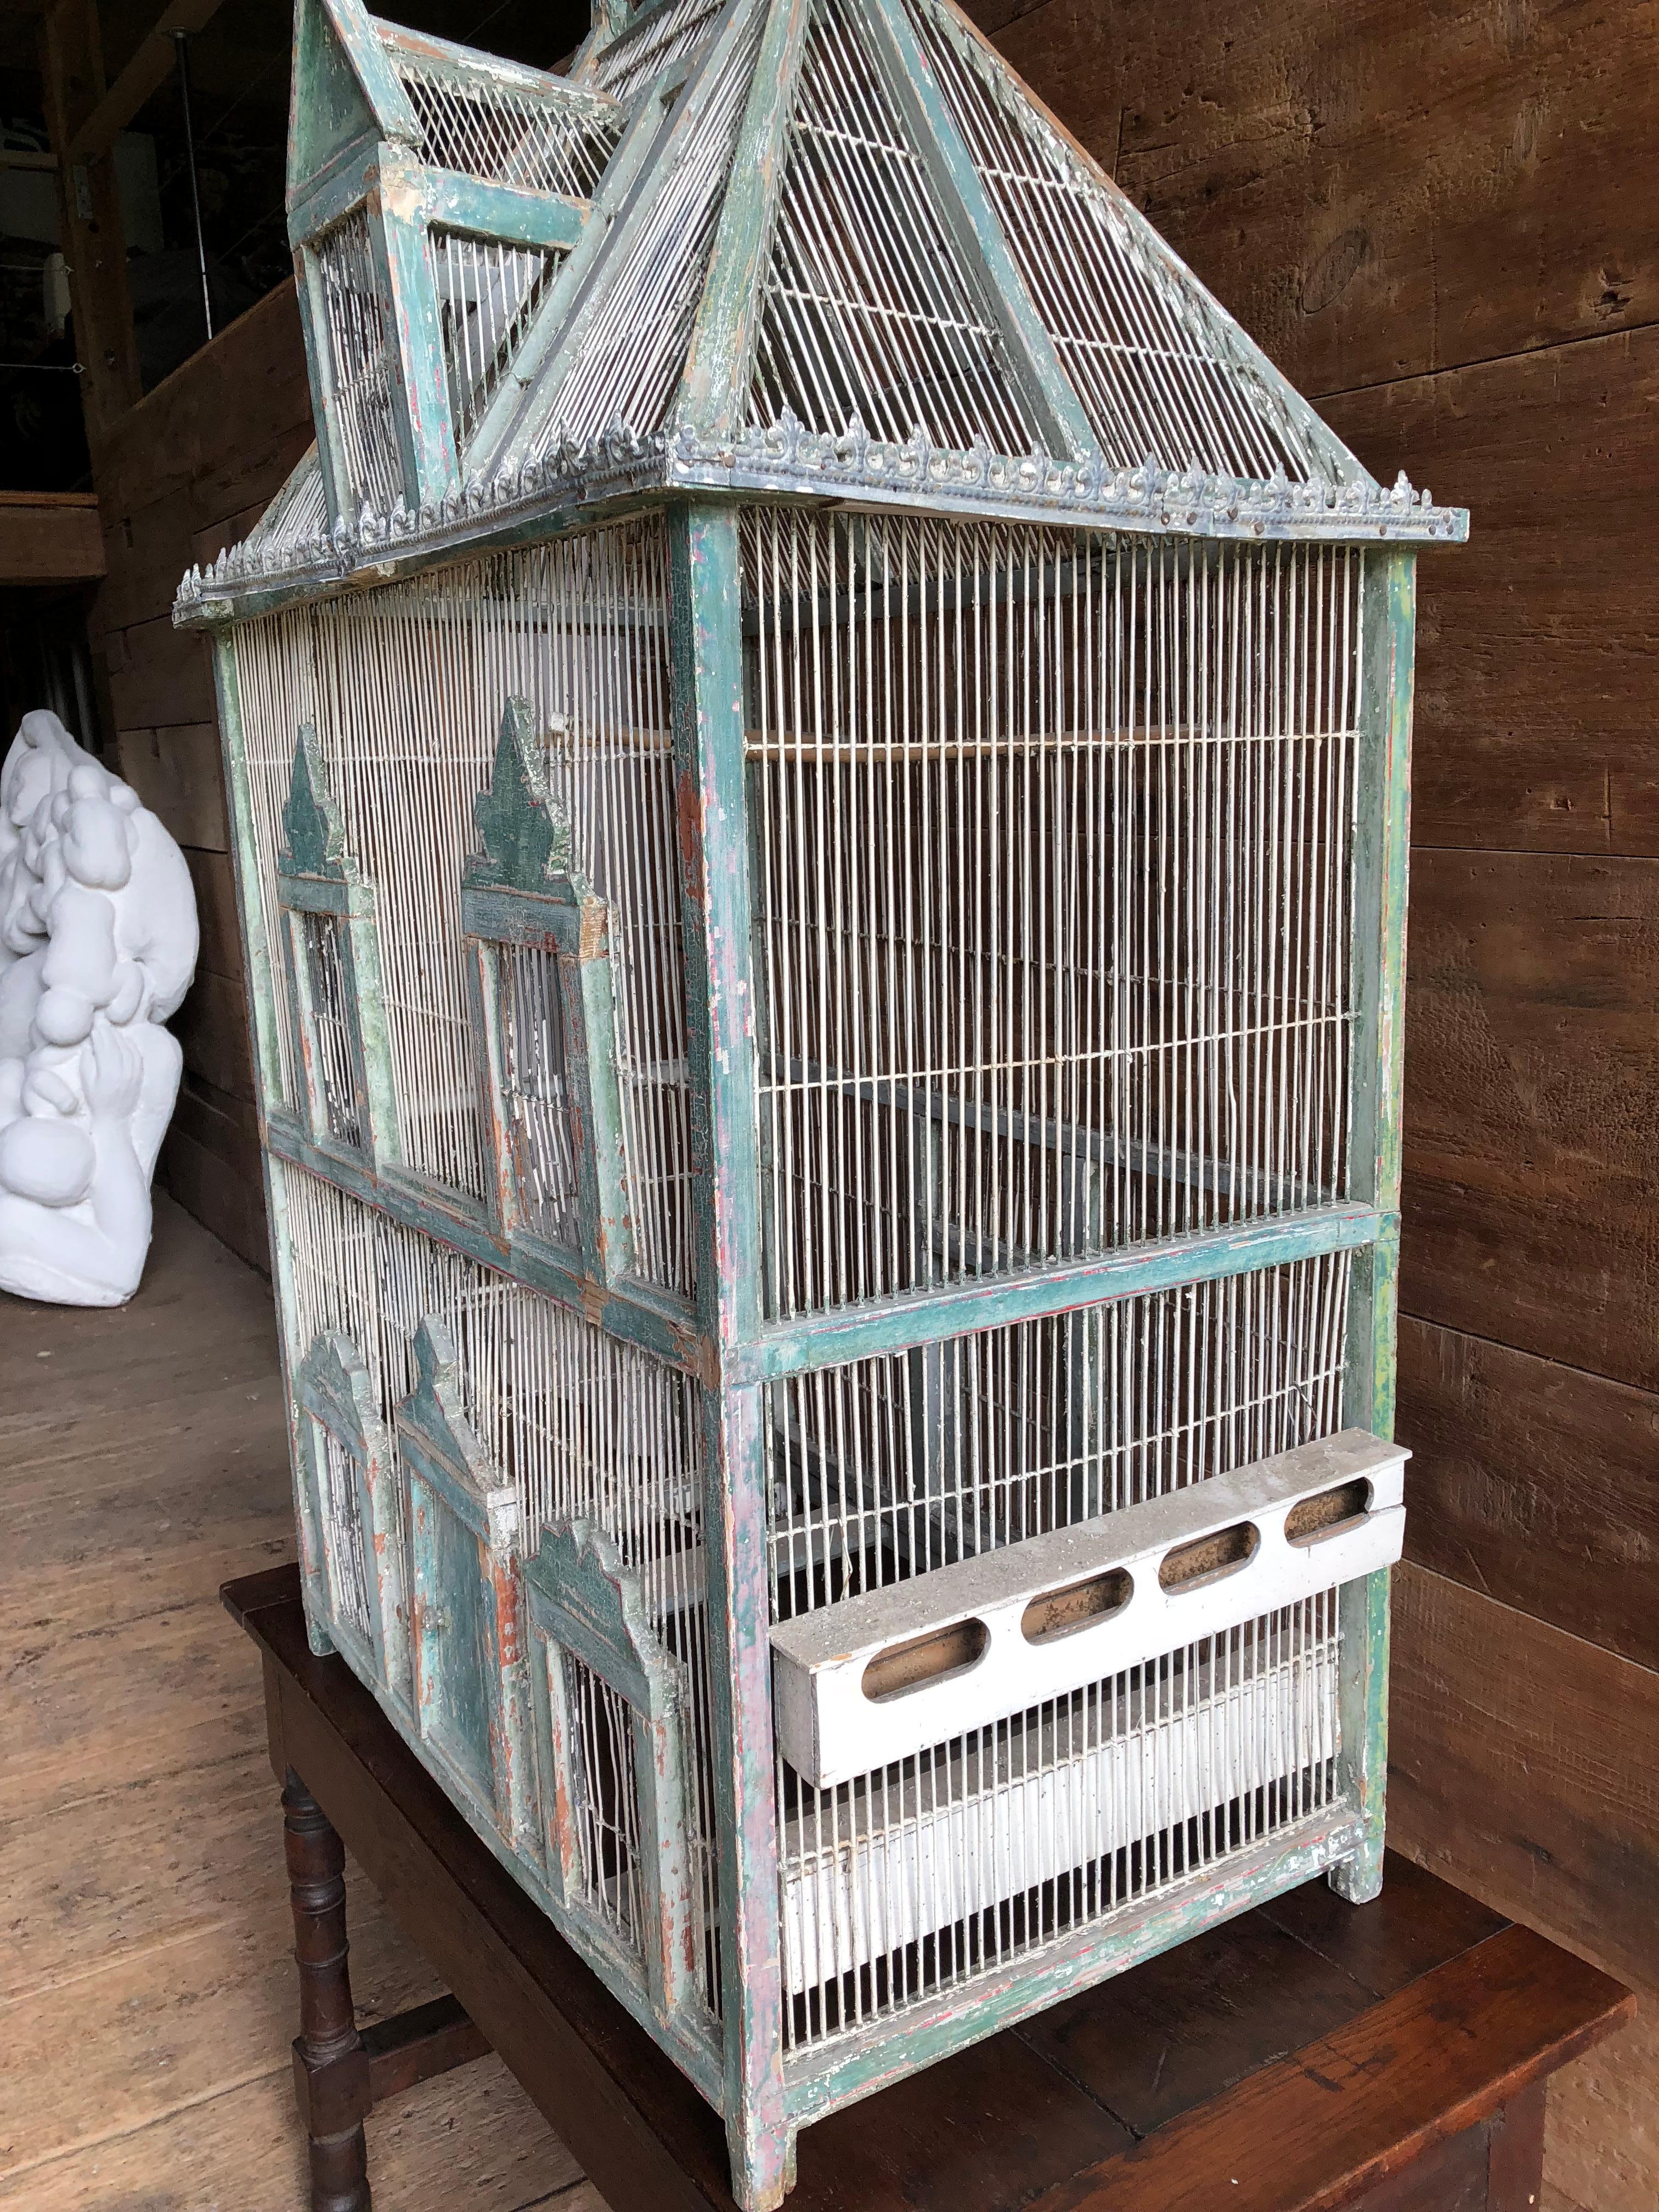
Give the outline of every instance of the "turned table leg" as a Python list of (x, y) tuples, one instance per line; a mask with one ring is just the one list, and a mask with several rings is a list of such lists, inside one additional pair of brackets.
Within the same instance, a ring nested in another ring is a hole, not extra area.
[(343, 1844), (318, 1803), (290, 1767), (282, 1796), (300, 1987), (301, 2033), (292, 2046), (296, 2100), (308, 2139), (313, 2212), (370, 2212), (363, 2118), (370, 2108), (369, 2063), (356, 2026), (348, 1968)]

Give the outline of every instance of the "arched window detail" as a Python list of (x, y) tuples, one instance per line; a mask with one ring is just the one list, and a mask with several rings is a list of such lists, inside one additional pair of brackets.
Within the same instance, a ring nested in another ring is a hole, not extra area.
[(610, 1536), (580, 1521), (550, 1527), (524, 1571), (535, 1745), (550, 1887), (580, 1934), (612, 1967), (642, 1983), (654, 2010), (665, 2020), (698, 1999), (687, 1805), (688, 1768), (681, 1706), (682, 1668), (649, 1625), (636, 1571), (624, 1566)]
[(502, 1237), (555, 1249), (596, 1281), (612, 1282), (633, 1267), (616, 1053), (607, 908), (573, 866), (569, 827), (549, 787), (542, 747), (526, 702), (510, 700), (503, 716), (492, 780), (474, 808), (479, 848), (463, 876), (462, 919), (471, 956), (469, 972), (482, 1066), (483, 1119), (496, 1167), (491, 1197)]
[(355, 1345), (340, 1331), (328, 1331), (316, 1340), (295, 1376), (308, 1614), (369, 1679), (384, 1686), (401, 1706), (408, 1703), (410, 1657), (400, 1512), (392, 1449), (372, 1379)]
[(428, 1315), (415, 1333), (416, 1389), (397, 1410), (397, 1428), (410, 1533), (416, 1721), (422, 1742), (447, 1779), (512, 1848), (534, 1861), (539, 1857), (519, 1628), (520, 1509), (515, 1487), (489, 1460), (461, 1405), (458, 1352), (446, 1323)]
[(297, 1060), (303, 1079), (302, 1111), (311, 1140), (322, 1151), (371, 1170), (397, 1158), (395, 1102), (386, 1038), (373, 889), (347, 849), (340, 811), (330, 791), (315, 729), (307, 723), (299, 732), (276, 868), (282, 953), (287, 975)]

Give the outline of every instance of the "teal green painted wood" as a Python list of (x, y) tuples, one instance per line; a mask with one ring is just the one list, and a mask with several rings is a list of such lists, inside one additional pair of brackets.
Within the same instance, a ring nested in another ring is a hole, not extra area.
[[(691, 1097), (692, 1159), (699, 1307), (722, 1364), (730, 1347), (754, 1330), (758, 1308), (759, 1256), (749, 833), (744, 799), (744, 708), (741, 649), (741, 567), (736, 518), (729, 511), (684, 507), (672, 512), (672, 704)], [(724, 1808), (720, 1837), (722, 1979), (726, 2034), (725, 2107), (735, 2191), (744, 2212), (770, 2212), (786, 2191), (792, 2156), (782, 2078), (777, 1818), (773, 1778), (766, 1497), (759, 1389), (727, 1388), (720, 1372), (704, 1398), (705, 1534), (714, 1702), (715, 1785)]]
[(1093, 1304), (1190, 1283), (1229, 1278), (1319, 1254), (1362, 1249), (1381, 1232), (1385, 1218), (1369, 1205), (1349, 1203), (1326, 1206), (1248, 1224), (1109, 1250), (1087, 1259), (1060, 1261), (963, 1282), (945, 1289), (872, 1300), (811, 1317), (761, 1327), (730, 1354), (726, 1368), (736, 1381), (758, 1382), (916, 1348), (935, 1340), (1069, 1311)]
[(289, 796), (283, 814), (284, 847), (276, 857), (276, 885), (296, 1069), (301, 1072), (311, 1139), (324, 1152), (364, 1153), (380, 1171), (398, 1158), (396, 1092), (386, 1035), (374, 894), (346, 847), (343, 821), (331, 793), (314, 728), (307, 723), (298, 732)]
[(422, 175), (422, 197), (428, 223), (519, 246), (568, 252), (581, 237), (587, 209), (581, 203), (502, 185), (484, 183), (454, 172), (428, 168)]
[(406, 1717), (411, 1711), (410, 1650), (403, 1558), (403, 1533), (393, 1451), (361, 1352), (343, 1333), (330, 1330), (314, 1342), (295, 1376), (294, 1394), (300, 1417), (300, 1464), (313, 1529), (351, 1528), (350, 1540), (323, 1545), (324, 1586), (316, 1593), (335, 1641)]
[(1086, 414), (1064, 371), (1007, 245), (1001, 223), (939, 89), (937, 77), (918, 40), (902, 0), (872, 0), (864, 20), (890, 94), (907, 118), (924, 155), (951, 234), (965, 266), (975, 272), (986, 307), (999, 326), (1029, 410), (1048, 449), (1059, 459), (1082, 459), (1097, 443)]
[(396, 356), (400, 365), (400, 407), (394, 407), (403, 463), (404, 498), (410, 509), (441, 501), (459, 482), (459, 463), (437, 300), (428, 248), (425, 171), (414, 165), (383, 157), (377, 191), (368, 200), (370, 232), (384, 275)]
[(367, 15), (356, 0), (301, 0), (296, 17), (289, 147), (288, 186), (290, 197), (307, 188), (349, 147), (368, 134), (417, 144), (421, 131), (407, 97), (388, 63)]
[(289, 1162), (380, 1212), (590, 1320), (609, 1334), (650, 1352), (666, 1364), (699, 1376), (711, 1372), (712, 1353), (688, 1304), (673, 1293), (630, 1278), (610, 1285), (596, 1279), (576, 1261), (536, 1240), (508, 1243), (483, 1204), (470, 1203), (462, 1194), (387, 1166), (377, 1170), (340, 1149), (326, 1149), (316, 1144), (292, 1114), (277, 1106), (268, 1110), (268, 1147), (272, 1157)]
[[(480, 848), (463, 872), (461, 928), (472, 950), (471, 1001), (484, 1082), (483, 1104), (498, 1227), (512, 1248), (566, 1243), (590, 1279), (611, 1283), (632, 1273), (635, 1263), (620, 1092), (616, 1066), (616, 1019), (605, 908), (573, 866), (570, 827), (552, 795), (528, 702), (509, 699), (503, 717), (491, 781), (474, 805)], [(514, 1069), (526, 1058), (514, 1035), (524, 1013), (513, 983), (514, 957), (523, 949), (555, 963), (558, 1005), (540, 1009), (546, 1043), (556, 1035), (563, 1100), (546, 1107), (533, 1132), (523, 1110), (514, 1111)], [(550, 1118), (562, 1124), (574, 1171), (569, 1233), (556, 1236), (531, 1197), (544, 1178)]]
[(771, 248), (781, 173), (787, 155), (789, 123), (812, 0), (781, 0), (769, 11), (733, 157), (732, 181), (722, 208), (677, 404), (677, 417), (713, 441), (730, 437), (747, 413), (767, 259)]
[(787, 2095), (792, 2118), (799, 2126), (865, 2098), (1061, 2001), (1298, 1887), (1352, 1852), (1358, 1824), (1339, 1808), (1241, 1856), (1225, 1872), (1128, 1905), (1107, 1925), (1096, 1924), (1043, 1944), (1036, 1957), (1017, 1957), (976, 1985), (970, 2002), (957, 1991), (920, 2002), (866, 2037), (839, 2041), (789, 2066)]
[[(1373, 1197), (1390, 1224), (1356, 1267), (1349, 1326), (1348, 1417), (1391, 1437), (1395, 1415), (1406, 949), (1415, 601), (1415, 555), (1405, 550), (1366, 555), (1362, 618), (1363, 661), (1352, 952), (1357, 1019), (1353, 1047), (1352, 1179), (1354, 1188)], [(1345, 1661), (1341, 1705), (1343, 1779), (1364, 1820), (1364, 1841), (1354, 1858), (1332, 1873), (1332, 1886), (1356, 1903), (1375, 1896), (1381, 1886), (1385, 1817), (1390, 1575), (1385, 1571), (1344, 1589), (1340, 1601)]]
[[(288, 224), (290, 244), (296, 248), (321, 236), (366, 201), (374, 185), (384, 144), (376, 128), (349, 142), (325, 170), (290, 197), (288, 208)], [(313, 377), (313, 392), (319, 388)]]
[(533, 1806), (527, 1692), (520, 1639), (517, 1490), (490, 1462), (463, 1409), (456, 1348), (443, 1322), (428, 1316), (415, 1334), (417, 1387), (397, 1408), (398, 1450), (407, 1487), (416, 1717), (422, 1737), (449, 1778), (492, 1822), (513, 1853), (532, 1861), (540, 1850), (540, 1825)]
[[(578, 1522), (546, 1529), (524, 1573), (536, 1723), (536, 1747), (548, 1866), (566, 1910), (587, 1917), (592, 1940), (610, 1947), (648, 1992), (653, 2009), (664, 2022), (697, 2002), (688, 1804), (689, 1776), (681, 1707), (680, 1667), (649, 1624), (636, 1571), (624, 1566), (615, 1544), (603, 1532)], [(641, 1911), (634, 1944), (623, 1949), (613, 1917), (587, 1903), (596, 1881), (592, 1844), (582, 1841), (583, 1794), (591, 1788), (594, 1747), (583, 1745), (580, 1733), (591, 1718), (573, 1705), (565, 1656), (572, 1656), (611, 1689), (628, 1708), (629, 1737), (613, 1751), (629, 1761), (637, 1810)]]

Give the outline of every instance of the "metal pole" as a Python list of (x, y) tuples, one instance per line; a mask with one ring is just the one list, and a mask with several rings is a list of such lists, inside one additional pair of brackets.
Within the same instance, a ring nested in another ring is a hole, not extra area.
[(185, 131), (188, 168), (207, 337), (210, 341), (214, 335), (213, 320), (195, 151), (187, 58), (187, 33), (175, 29), (172, 34), (175, 46)]

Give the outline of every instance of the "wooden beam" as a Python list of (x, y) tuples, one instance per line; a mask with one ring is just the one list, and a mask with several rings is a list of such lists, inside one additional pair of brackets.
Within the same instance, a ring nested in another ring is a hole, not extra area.
[(94, 464), (112, 428), (140, 398), (141, 387), (114, 165), (106, 153), (64, 159), (82, 127), (97, 110), (106, 94), (96, 0), (59, 0), (42, 19), (40, 65), (46, 123), (58, 156), (61, 233), (69, 271), (77, 356), (84, 370), (81, 392), (88, 445)]
[(0, 585), (46, 585), (95, 580), (106, 573), (96, 495), (0, 492)]
[(216, 11), (221, 0), (172, 0), (118, 76), (78, 127), (70, 145), (71, 158), (77, 161), (107, 152), (116, 137), (154, 93), (172, 75), (177, 61), (173, 33), (200, 31)]

